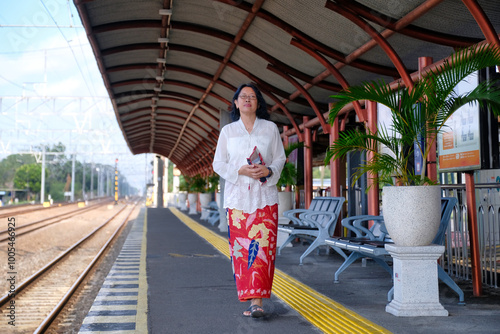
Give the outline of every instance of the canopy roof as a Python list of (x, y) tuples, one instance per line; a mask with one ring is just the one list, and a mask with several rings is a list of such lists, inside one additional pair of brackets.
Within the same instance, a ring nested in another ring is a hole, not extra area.
[[(74, 0), (88, 35), (123, 134), (133, 154), (154, 153), (167, 157), (176, 164), (183, 174), (210, 173), (213, 153), (217, 142), (221, 113), (228, 111), (235, 90), (242, 83), (255, 82), (263, 93), (273, 121), (290, 129), (287, 134), (297, 133), (300, 139), (304, 126), (327, 130), (326, 119), (331, 94), (343, 88), (373, 79), (406, 83), (417, 70), (419, 57), (431, 57), (436, 62), (450, 55), (454, 50), (485, 41), (498, 43), (498, 31), (500, 27), (500, 2), (468, 0), (424, 0), (402, 1), (372, 0), (254, 0), (237, 1), (223, 0)], [(363, 110), (356, 110), (357, 119), (363, 120)], [(303, 116), (309, 116), (311, 120), (305, 122)]]

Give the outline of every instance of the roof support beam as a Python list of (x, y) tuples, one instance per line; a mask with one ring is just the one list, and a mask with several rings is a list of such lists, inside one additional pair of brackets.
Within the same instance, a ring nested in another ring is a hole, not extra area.
[(350, 10), (348, 10), (337, 4), (330, 1), (326, 1), (325, 7), (330, 9), (345, 17), (357, 25), (367, 33), (382, 49), (388, 56), (395, 66), (398, 71), (400, 76), (403, 80), (404, 84), (409, 88), (413, 88), (413, 82), (410, 77), (406, 68), (398, 54), (396, 52), (383, 36), (379, 33), (370, 25)]
[(269, 92), (265, 95), (268, 95), (281, 109), (285, 114), (291, 123), (296, 132), (297, 135), (300, 142), (303, 142), (303, 135), (300, 130), (298, 125), (286, 106), (275, 96), (271, 93)]
[(282, 72), (274, 66), (270, 64), (266, 68), (279, 75), (291, 83), (296, 89), (300, 91), (303, 96), (307, 99), (310, 105), (318, 118), (321, 125), (325, 133), (329, 132), (330, 127), (327, 123), (325, 119), (316, 104), (316, 103), (308, 91), (296, 80), (286, 73)]
[[(440, 0), (428, 0), (402, 18), (396, 23), (396, 27), (400, 29), (408, 25), (415, 20), (437, 5), (436, 1), (442, 1)], [(378, 44), (372, 39), (345, 57), (342, 62), (335, 63), (335, 67), (339, 70), (346, 65), (351, 65), (359, 58), (376, 46)], [(310, 39), (305, 39), (300, 36), (300, 34), (294, 34), (292, 31), (291, 35), (295, 37), (305, 44), (317, 50), (326, 55), (338, 60), (334, 55), (328, 53), (328, 50), (324, 50), (318, 43), (312, 43)], [(313, 83), (322, 80), (331, 75), (329, 71), (327, 70), (321, 73), (314, 79)], [(394, 31), (387, 29), (381, 33), (382, 35), (387, 38), (395, 33)], [(298, 91), (291, 95), (292, 100), (301, 93)], [(303, 86), (308, 90), (312, 85), (307, 84)], [(293, 134), (294, 129), (289, 130), (289, 135)], [(393, 77), (397, 77), (397, 70), (394, 74)], [(273, 110), (278, 108), (278, 106), (273, 106)], [(283, 101), (285, 104), (289, 101)]]
[[(467, 37), (447, 34), (436, 31), (432, 31), (408, 24), (401, 26), (405, 22), (398, 21), (373, 9), (356, 2), (351, 2), (343, 0), (335, 0), (343, 5), (342, 6), (350, 9), (366, 19), (386, 28), (404, 35), (421, 40), (432, 43), (449, 46), (455, 48), (462, 48), (476, 44), (482, 41), (481, 39)], [(442, 0), (427, 0), (418, 7), (425, 7), (426, 12), (444, 1)], [(416, 19), (413, 15), (406, 15), (404, 19), (412, 22)], [(413, 10), (412, 12), (420, 16), (423, 15), (416, 12), (424, 13), (421, 11)]]
[[(189, 95), (179, 93), (172, 91), (167, 91), (165, 90), (161, 92), (159, 103), (161, 100), (170, 101), (175, 101), (179, 103), (183, 103), (188, 105), (193, 106), (197, 100), (193, 97)], [(127, 100), (129, 101), (117, 103), (117, 106), (122, 109), (128, 105), (132, 106), (137, 103), (147, 102), (147, 106), (151, 104), (151, 98), (147, 91), (142, 93), (148, 97)], [(207, 109), (211, 110), (215, 112), (219, 110), (214, 107), (206, 102), (205, 101), (201, 107), (199, 108), (212, 118), (214, 120), (218, 122), (218, 119), (210, 113)], [(132, 94), (124, 93), (116, 94), (119, 98), (123, 99), (137, 95), (138, 92), (135, 91), (136, 95)], [(193, 102), (191, 103), (187, 101)]]
[[(296, 39), (292, 39), (290, 43), (298, 48), (302, 50), (310, 55), (323, 65), (337, 80), (341, 85), (344, 90), (348, 89), (349, 85), (347, 81), (337, 68), (327, 59), (319, 53), (306, 46), (301, 43)], [(367, 120), (366, 110), (362, 109), (358, 101), (355, 101), (353, 104), (356, 113), (359, 119), (363, 122)]]
[(462, 1), (468, 9), (478, 24), (485, 37), (488, 42), (493, 43), (500, 46), (499, 36), (497, 35), (493, 26), (481, 7), (476, 0), (462, 0)]
[(193, 108), (190, 113), (179, 135), (178, 141), (174, 147), (171, 151), (168, 157), (169, 158), (175, 150), (182, 138), (185, 129), (191, 117), (200, 104), (205, 100), (207, 95), (212, 89), (216, 82), (219, 78), (233, 54), (238, 44), (245, 34), (248, 29), (255, 18), (257, 13), (262, 6), (265, 0), (256, 0), (252, 7), (252, 12), (248, 15), (230, 47), (227, 52), (217, 71), (214, 75), (213, 79), (206, 89), (205, 93), (199, 101)]
[[(238, 45), (239, 47), (247, 50), (259, 56), (268, 62), (302, 80), (308, 82), (313, 78), (308, 75), (303, 73), (292, 67), (287, 65), (279, 60), (260, 49), (245, 41), (241, 40)], [(214, 38), (218, 38), (228, 42), (232, 42), (234, 37), (227, 33), (204, 26), (186, 23), (181, 23), (173, 22), (173, 29), (191, 31)], [(317, 86), (327, 90), (338, 91), (341, 88), (328, 82), (319, 82)]]

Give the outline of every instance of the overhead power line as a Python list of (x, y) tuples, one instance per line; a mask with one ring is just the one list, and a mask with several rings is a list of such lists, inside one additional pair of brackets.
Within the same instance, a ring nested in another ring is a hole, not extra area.
[(30, 25), (12, 24), (13, 25), (0, 24), (0, 28), (27, 28), (25, 27), (34, 28), (55, 28), (60, 29), (58, 28), (67, 29), (82, 29), (85, 27), (81, 26), (63, 25), (64, 26), (58, 25), (34, 25), (28, 24)]

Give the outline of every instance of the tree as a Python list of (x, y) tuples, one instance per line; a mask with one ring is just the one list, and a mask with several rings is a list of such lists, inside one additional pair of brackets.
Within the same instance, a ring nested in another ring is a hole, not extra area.
[(29, 200), (32, 194), (40, 193), (41, 187), (41, 166), (35, 163), (31, 164), (24, 165), (17, 169), (15, 173), (14, 180), (14, 186), (19, 189), (27, 189), (27, 199)]
[(12, 154), (3, 159), (0, 163), (0, 187), (13, 188), (14, 184), (13, 181), (16, 170), (22, 165), (35, 163), (35, 159), (32, 155), (20, 154)]

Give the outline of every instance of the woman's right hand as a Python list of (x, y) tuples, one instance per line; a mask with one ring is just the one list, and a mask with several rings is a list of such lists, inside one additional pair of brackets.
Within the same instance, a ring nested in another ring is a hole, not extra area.
[(255, 165), (251, 164), (253, 165), (246, 164), (248, 165), (245, 165), (241, 166), (238, 172), (239, 175), (244, 175), (253, 178), (253, 174), (255, 171)]
[(269, 172), (268, 171), (267, 167), (261, 165), (257, 165), (254, 164), (250, 165), (244, 165), (240, 168), (238, 172), (240, 175), (244, 175), (250, 177), (254, 179), (259, 179), (263, 177), (266, 177)]

